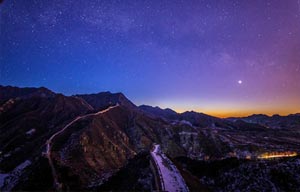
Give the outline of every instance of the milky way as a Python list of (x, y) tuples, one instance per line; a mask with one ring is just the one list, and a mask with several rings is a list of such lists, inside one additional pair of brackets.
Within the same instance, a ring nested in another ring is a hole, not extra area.
[(104, 91), (122, 92), (137, 104), (147, 104), (173, 108), (178, 111), (193, 110), (221, 116), (244, 115), (253, 113), (284, 114), (300, 112), (300, 8), (299, 0), (272, 0), (236, 1), (232, 0), (170, 1), (153, 0), (149, 1), (116, 1), (112, 0), (102, 1), (75, 1), (65, 0), (37, 1), (30, 0), (22, 1), (7, 0), (0, 4), (0, 47), (0, 84), (20, 86), (45, 86), (55, 91), (70, 95), (76, 93), (88, 93)]

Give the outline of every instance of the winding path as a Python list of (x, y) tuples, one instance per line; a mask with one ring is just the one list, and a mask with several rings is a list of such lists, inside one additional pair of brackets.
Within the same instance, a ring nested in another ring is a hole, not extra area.
[(151, 156), (155, 163), (155, 165), (158, 171), (158, 176), (161, 183), (161, 190), (163, 191), (176, 192), (188, 192), (189, 190), (183, 178), (180, 173), (176, 167), (168, 157), (163, 153), (162, 152), (159, 145), (154, 145), (154, 149), (151, 152)]
[(104, 110), (100, 111), (99, 112), (85, 115), (76, 117), (74, 120), (67, 124), (64, 128), (59, 131), (55, 133), (47, 140), (46, 145), (46, 156), (48, 160), (49, 164), (51, 168), (54, 183), (54, 187), (57, 189), (59, 189), (62, 187), (60, 183), (59, 184), (58, 179), (56, 171), (51, 157), (51, 145), (54, 138), (58, 135), (62, 133), (69, 127), (76, 122), (82, 119), (93, 116), (97, 116), (97, 115), (105, 113), (114, 108), (119, 106), (119, 104), (114, 105), (116, 106), (112, 106)]

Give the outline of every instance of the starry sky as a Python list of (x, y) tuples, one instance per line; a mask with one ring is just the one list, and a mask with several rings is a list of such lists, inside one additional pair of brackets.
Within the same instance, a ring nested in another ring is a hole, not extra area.
[(147, 104), (164, 108), (168, 107), (180, 112), (192, 110), (222, 117), (231, 116), (242, 116), (255, 113), (276, 114), (286, 114), (300, 112), (300, 0), (169, 0), (98, 0), (4, 0), (0, 5), (0, 84), (25, 87), (44, 86), (54, 91), (70, 95), (78, 93), (93, 93), (103, 91), (122, 92), (137, 105)]

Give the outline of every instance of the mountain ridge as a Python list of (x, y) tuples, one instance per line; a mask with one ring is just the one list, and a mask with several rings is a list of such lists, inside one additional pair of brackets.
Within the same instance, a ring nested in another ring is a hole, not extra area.
[[(0, 189), (4, 191), (15, 190), (53, 190), (53, 186), (57, 186), (63, 190), (95, 190), (123, 168), (132, 160), (139, 161), (140, 154), (147, 159), (147, 155), (155, 143), (160, 144), (162, 152), (172, 159), (183, 157), (199, 161), (214, 161), (230, 158), (244, 159), (249, 158), (258, 158), (261, 154), (272, 152), (276, 153), (287, 149), (293, 152), (299, 152), (299, 139), (300, 119), (298, 115), (284, 117), (275, 115), (271, 117), (258, 115), (263, 119), (259, 122), (254, 121), (256, 116), (252, 116), (248, 119), (223, 119), (192, 111), (177, 113), (170, 109), (162, 109), (145, 105), (138, 107), (134, 104), (122, 93), (99, 92), (101, 93), (69, 96), (53, 92), (45, 88), (23, 89), (0, 86), (0, 91), (3, 103), (0, 103), (0, 173), (3, 180), (0, 184)], [(151, 178), (153, 178), (149, 165), (143, 163), (143, 172), (135, 171), (135, 185), (140, 186), (139, 190), (151, 189)], [(57, 176), (55, 185), (53, 185), (53, 177), (46, 157), (50, 157)], [(50, 153), (45, 149), (51, 137)], [(9, 95), (4, 91), (9, 89)], [(123, 172), (123, 176), (130, 177)]]
[[(28, 97), (33, 96), (39, 96), (39, 94), (45, 94), (44, 97), (50, 97), (56, 94), (60, 94), (69, 97), (75, 97), (82, 98), (89, 101), (87, 103), (91, 102), (93, 107), (100, 108), (107, 107), (100, 103), (96, 103), (92, 100), (100, 97), (100, 100), (106, 99), (109, 104), (109, 98), (104, 98), (111, 96), (111, 105), (116, 104), (116, 100), (120, 99), (120, 101), (122, 100), (125, 104), (134, 108), (138, 107), (144, 111), (149, 112), (149, 109), (158, 111), (167, 113), (174, 115), (176, 114), (195, 113), (206, 115), (217, 118), (224, 119), (230, 119), (258, 117), (268, 117), (279, 116), (283, 117), (292, 116), (300, 116), (300, 112), (298, 113), (293, 113), (286, 115), (281, 115), (275, 114), (271, 115), (263, 114), (253, 114), (246, 116), (221, 118), (216, 116), (211, 115), (201, 112), (190, 110), (192, 111), (186, 111), (179, 113), (174, 110), (170, 108), (166, 108), (162, 109), (161, 107), (157, 106), (152, 106), (147, 104), (143, 104), (139, 106), (137, 106), (133, 103), (121, 92), (115, 92), (105, 91), (96, 93), (80, 94), (75, 94), (68, 96), (64, 95), (65, 94), (55, 92), (43, 86), (39, 87), (22, 87), (6, 85), (0, 85), (0, 103), (8, 100), (6, 98), (14, 98), (28, 96)], [(165, 116), (166, 114), (162, 115)]]

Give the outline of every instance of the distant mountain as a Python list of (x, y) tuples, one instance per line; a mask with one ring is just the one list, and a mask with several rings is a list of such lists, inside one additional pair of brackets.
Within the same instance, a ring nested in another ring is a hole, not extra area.
[(298, 114), (292, 114), (287, 116), (283, 116), (277, 115), (269, 116), (261, 114), (255, 114), (247, 117), (237, 118), (228, 118), (228, 120), (234, 121), (238, 120), (242, 120), (249, 123), (253, 123), (262, 125), (270, 128), (285, 129), (300, 129), (300, 115)]
[(179, 120), (185, 120), (190, 122), (195, 126), (204, 128), (205, 127), (216, 127), (214, 126), (221, 127), (227, 127), (226, 120), (225, 120), (215, 117), (202, 113), (200, 113), (192, 111), (189, 111), (179, 114)]
[(178, 115), (178, 113), (174, 111), (173, 110), (168, 108), (166, 109), (162, 109), (158, 107), (154, 107), (146, 105), (142, 105), (138, 107), (140, 108), (140, 109), (150, 115), (152, 115), (158, 117), (162, 117), (168, 119), (176, 119)]
[(210, 127), (219, 126), (228, 127), (227, 123), (230, 123), (225, 120), (205, 114), (192, 111), (188, 111), (183, 113), (178, 113), (169, 108), (165, 109), (162, 109), (158, 107), (154, 107), (146, 105), (142, 105), (138, 107), (146, 113), (155, 117), (159, 117), (163, 118), (167, 120), (176, 121), (181, 121), (187, 123), (189, 123), (194, 126), (203, 128), (206, 127)]
[(300, 113), (297, 113), (293, 114), (288, 115), (290, 116), (296, 116), (300, 117)]
[(89, 94), (75, 95), (75, 97), (78, 97), (83, 99), (88, 103), (96, 110), (104, 109), (110, 106), (116, 105), (117, 103), (123, 106), (133, 109), (137, 108), (137, 106), (135, 105), (121, 93), (116, 93), (104, 92), (100, 92), (102, 93), (93, 94)]
[(231, 126), (233, 126), (235, 130), (248, 131), (253, 131), (251, 132), (260, 131), (265, 131), (268, 129), (264, 126), (256, 123), (251, 123), (241, 120), (236, 120), (234, 124)]
[(27, 98), (34, 97), (54, 97), (55, 95), (54, 93), (46, 88), (42, 87), (38, 88), (21, 88), (9, 86), (1, 86), (0, 84), (0, 104), (5, 102), (10, 99), (20, 98), (24, 98), (27, 97)]
[[(207, 161), (211, 162), (233, 157), (242, 159), (256, 157), (262, 153), (272, 151), (299, 151), (300, 141), (299, 114), (284, 117), (276, 115), (271, 117), (263, 115), (255, 115), (243, 118), (222, 119), (193, 111), (181, 113), (177, 113), (170, 109), (164, 109), (143, 105), (138, 107), (134, 104), (121, 93), (115, 93), (105, 92), (101, 93), (70, 96), (55, 93), (45, 88), (20, 88), (0, 85), (0, 191), (21, 190), (52, 190), (56, 189), (69, 190), (99, 190), (103, 184), (105, 190), (116, 189), (113, 185), (117, 185), (118, 178), (128, 178), (129, 183), (123, 181), (120, 190), (125, 189), (130, 191), (136, 189), (143, 191), (151, 189), (153, 178), (149, 163), (149, 153), (154, 143), (160, 144), (162, 151), (172, 159), (182, 157), (202, 162)], [(206, 178), (211, 177), (210, 172), (199, 180), (193, 176), (187, 177), (193, 180), (192, 185), (199, 186), (200, 183), (210, 186), (210, 182)], [(292, 171), (287, 173), (296, 178), (298, 173)], [(230, 178), (238, 182), (239, 175)], [(226, 181), (229, 187), (233, 181)], [(57, 176), (53, 176), (53, 166)], [(222, 168), (221, 172), (225, 174), (226, 170)], [(253, 161), (253, 168), (258, 164)], [(55, 178), (58, 183), (53, 183)], [(113, 179), (106, 183), (107, 179)], [(290, 182), (291, 186), (296, 185)], [(49, 157), (53, 163), (49, 162)], [(188, 172), (183, 175), (188, 176)]]

